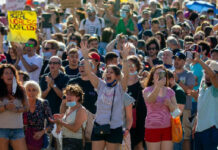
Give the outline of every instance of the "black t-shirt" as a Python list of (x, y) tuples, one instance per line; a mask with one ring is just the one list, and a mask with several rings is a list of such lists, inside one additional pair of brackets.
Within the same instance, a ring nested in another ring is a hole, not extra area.
[(65, 71), (69, 78), (71, 79), (76, 78), (80, 76), (78, 67), (77, 69), (71, 69), (69, 66), (69, 65), (65, 67)]
[[(55, 92), (52, 87), (52, 89), (49, 92), (47, 96), (44, 98), (47, 99), (49, 101), (49, 105), (51, 109), (52, 113), (52, 114), (59, 113), (60, 107), (62, 100)], [(68, 76), (64, 74), (61, 71), (59, 74), (54, 80), (55, 85), (61, 90), (63, 90), (66, 86), (69, 80)], [(45, 79), (46, 76), (50, 76), (51, 78), (51, 74), (49, 73), (50, 74), (46, 74), (41, 77), (43, 78), (41, 78), (39, 83), (42, 90), (43, 91), (45, 91), (47, 88), (47, 83)]]
[(186, 95), (183, 89), (177, 84), (173, 87), (171, 88), (174, 90), (176, 98), (178, 104), (182, 104), (185, 105), (186, 103)]
[(132, 85), (128, 86), (128, 90), (127, 93), (135, 99), (135, 103), (133, 107), (134, 108), (136, 108), (136, 133), (138, 136), (143, 138), (144, 136), (144, 127), (145, 119), (147, 114), (147, 110), (142, 93), (143, 88), (142, 87), (140, 83), (141, 82), (138, 82)]
[(95, 104), (97, 100), (97, 94), (95, 90), (94, 89), (94, 88), (89, 80), (88, 81), (84, 80), (81, 79), (81, 77), (77, 77), (79, 78), (71, 79), (68, 84), (68, 85), (71, 84), (78, 84), (82, 89), (85, 95), (84, 96), (83, 106), (87, 109), (92, 113), (95, 114), (96, 112), (96, 106)]

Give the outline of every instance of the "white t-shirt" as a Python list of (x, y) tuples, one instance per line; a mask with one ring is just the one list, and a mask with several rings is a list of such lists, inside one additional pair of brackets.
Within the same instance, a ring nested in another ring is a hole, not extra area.
[[(79, 31), (84, 30), (85, 30), (85, 34), (92, 34), (90, 35), (97, 34), (99, 36), (101, 36), (101, 29), (105, 27), (105, 23), (103, 18), (99, 18), (96, 16), (94, 21), (93, 22), (88, 19), (83, 19), (80, 24)], [(98, 20), (101, 19), (101, 22)], [(84, 22), (85, 20), (85, 24)]]
[(35, 80), (33, 81), (39, 82), (39, 77), (43, 62), (43, 58), (40, 56), (36, 54), (34, 56), (30, 57), (29, 58), (27, 54), (25, 55), (23, 55), (23, 57), (29, 65), (33, 65), (33, 64), (39, 67), (37, 68), (39, 69), (34, 70), (36, 71), (30, 72), (27, 71), (23, 64), (21, 60), (19, 61), (18, 65), (22, 71), (28, 72), (29, 75), (30, 76), (30, 80)]

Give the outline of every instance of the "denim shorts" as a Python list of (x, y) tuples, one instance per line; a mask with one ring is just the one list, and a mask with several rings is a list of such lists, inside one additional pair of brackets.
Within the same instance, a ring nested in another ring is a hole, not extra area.
[(11, 140), (15, 140), (20, 139), (25, 137), (24, 132), (25, 131), (21, 128), (22, 129), (2, 129), (1, 127), (0, 132), (0, 138), (3, 138)]

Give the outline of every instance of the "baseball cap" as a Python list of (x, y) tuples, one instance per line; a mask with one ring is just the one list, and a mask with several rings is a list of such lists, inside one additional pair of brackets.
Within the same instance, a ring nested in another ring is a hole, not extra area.
[(130, 6), (128, 5), (123, 5), (121, 9), (121, 11), (130, 12)]
[(100, 58), (99, 54), (95, 52), (91, 52), (90, 54), (89, 52), (89, 58), (92, 59), (96, 60), (96, 61), (100, 62)]
[(91, 13), (95, 12), (95, 8), (93, 6), (89, 6), (91, 7), (88, 7), (86, 11), (87, 13)]
[(178, 52), (173, 56), (174, 60), (177, 56), (180, 60), (181, 59), (186, 60), (186, 55), (182, 52)]

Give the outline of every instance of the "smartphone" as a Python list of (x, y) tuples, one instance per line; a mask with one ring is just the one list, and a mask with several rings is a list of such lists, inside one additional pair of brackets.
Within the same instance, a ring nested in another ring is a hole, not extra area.
[(166, 77), (166, 73), (164, 71), (160, 71), (162, 72), (159, 72), (159, 80), (164, 79), (162, 78)]

